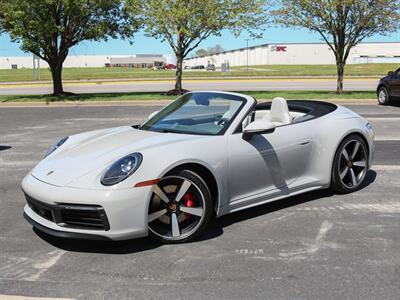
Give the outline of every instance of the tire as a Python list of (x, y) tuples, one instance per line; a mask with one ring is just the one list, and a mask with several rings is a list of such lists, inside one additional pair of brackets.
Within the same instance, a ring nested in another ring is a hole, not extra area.
[(377, 97), (378, 95), (378, 103), (381, 105), (386, 105), (390, 104), (391, 101), (390, 96), (386, 87), (383, 86), (378, 89)]
[(164, 243), (174, 244), (194, 241), (203, 233), (210, 221), (213, 215), (213, 200), (209, 188), (202, 178), (196, 173), (190, 170), (184, 169), (162, 178), (158, 184), (154, 187), (152, 196), (150, 202), (148, 214), (148, 221), (149, 231), (152, 236)]
[(345, 138), (339, 145), (334, 157), (331, 179), (331, 185), (330, 189), (334, 192), (342, 194), (350, 193), (359, 190), (364, 181), (368, 170), (368, 162), (369, 154), (367, 145), (359, 135), (355, 134), (351, 134)]

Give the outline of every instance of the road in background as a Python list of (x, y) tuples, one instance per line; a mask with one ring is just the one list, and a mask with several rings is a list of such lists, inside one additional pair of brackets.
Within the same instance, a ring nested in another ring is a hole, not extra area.
[[(294, 90), (303, 91), (336, 91), (336, 79), (264, 79), (234, 80), (188, 80), (183, 82), (183, 88), (190, 90), (214, 90), (237, 91), (276, 91), (283, 90), (290, 91)], [(76, 93), (99, 93), (122, 92), (163, 92), (171, 89), (175, 86), (173, 81), (128, 81), (123, 82), (75, 83), (68, 83), (64, 84), (65, 91)], [(52, 94), (52, 86), (49, 84), (20, 84), (16, 85), (0, 84), (0, 94), (4, 95), (8, 95), (46, 94)], [(377, 87), (378, 79), (345, 79), (344, 85), (344, 89), (348, 91), (375, 91)]]
[(400, 161), (398, 157), (400, 152), (400, 108), (374, 105), (358, 105), (348, 106), (369, 119), (376, 129), (377, 139), (374, 166), (367, 176), (366, 186), (358, 192), (347, 195), (334, 195), (326, 191), (311, 192), (222, 217), (209, 228), (201, 241), (179, 245), (161, 245), (149, 238), (111, 243), (55, 239), (33, 230), (21, 216), (25, 201), (19, 185), (22, 179), (57, 138), (84, 131), (108, 127), (139, 123), (161, 106), (143, 106), (0, 108), (0, 294), (6, 294), (87, 299), (168, 299), (172, 298), (213, 299), (397, 299), (400, 292), (399, 278), (400, 274), (400, 208), (399, 195)]

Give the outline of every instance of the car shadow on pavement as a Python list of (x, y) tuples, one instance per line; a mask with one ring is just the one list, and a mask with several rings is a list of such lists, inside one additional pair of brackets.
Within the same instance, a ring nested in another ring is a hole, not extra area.
[[(36, 229), (32, 230), (42, 239), (55, 247), (66, 251), (79, 252), (113, 254), (126, 254), (137, 253), (158, 248), (164, 244), (150, 237), (121, 241), (93, 241), (87, 240), (65, 239), (51, 236)], [(330, 198), (336, 194), (326, 189), (322, 190), (313, 191), (283, 199), (230, 214), (212, 221), (205, 233), (196, 241), (201, 241), (210, 240), (222, 235), (225, 227), (270, 213), (305, 203), (326, 198)], [(367, 174), (361, 189), (365, 188), (375, 181), (377, 173), (371, 169)]]
[(66, 251), (77, 252), (97, 253), (112, 254), (124, 254), (137, 253), (157, 248), (163, 244), (152, 238), (140, 238), (132, 240), (116, 241), (103, 241), (72, 239), (60, 238), (49, 235), (41, 231), (34, 228), (33, 231), (42, 239), (53, 246)]
[(2, 151), (7, 150), (12, 148), (13, 147), (9, 146), (0, 145), (0, 151)]
[[(231, 225), (237, 223), (263, 215), (264, 215), (298, 205), (320, 199), (333, 197), (336, 194), (327, 189), (322, 190), (318, 190), (305, 193), (275, 201), (251, 208), (240, 211), (230, 214), (224, 216), (216, 220), (214, 225), (210, 227), (210, 230), (223, 233), (223, 228)], [(377, 176), (376, 172), (372, 170), (367, 172), (365, 180), (360, 188), (361, 189), (365, 188), (374, 182)]]

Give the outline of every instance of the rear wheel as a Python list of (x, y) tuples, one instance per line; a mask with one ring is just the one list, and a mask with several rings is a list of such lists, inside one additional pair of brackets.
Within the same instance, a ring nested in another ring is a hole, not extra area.
[(341, 193), (350, 193), (358, 190), (365, 179), (366, 173), (368, 169), (368, 153), (367, 146), (362, 138), (358, 135), (352, 134), (347, 137), (342, 141), (337, 150), (334, 158), (334, 162), (332, 170), (332, 180), (331, 189), (336, 192)]
[(379, 88), (378, 93), (378, 103), (381, 105), (388, 105), (390, 102), (390, 96), (387, 89), (383, 86)]
[(180, 170), (177, 174), (164, 177), (160, 181), (154, 188), (149, 208), (148, 217), (148, 224), (150, 232), (153, 236), (165, 243), (179, 243), (192, 241), (198, 237), (204, 230), (211, 219), (213, 206), (211, 194), (206, 184), (199, 175), (189, 170)]

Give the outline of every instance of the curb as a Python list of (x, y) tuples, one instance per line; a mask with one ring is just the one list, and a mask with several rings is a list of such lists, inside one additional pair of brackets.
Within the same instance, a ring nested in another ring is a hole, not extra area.
[[(172, 102), (174, 100), (134, 100), (132, 101), (91, 101), (87, 102), (81, 101), (49, 102), (51, 103), (39, 102), (18, 102), (0, 103), (0, 108), (33, 108), (37, 107), (38, 108), (75, 107), (101, 107), (124, 106), (164, 106)], [(330, 99), (326, 100), (320, 99), (310, 99), (315, 100), (330, 102), (335, 103), (341, 105), (373, 105), (377, 104), (376, 99)], [(258, 99), (258, 102), (262, 102), (271, 101), (271, 99)]]

